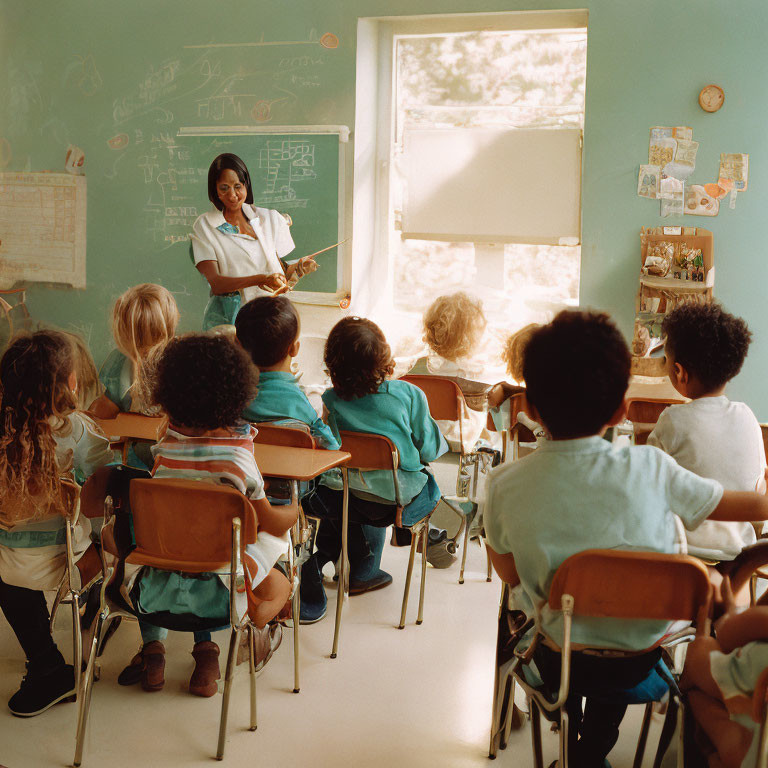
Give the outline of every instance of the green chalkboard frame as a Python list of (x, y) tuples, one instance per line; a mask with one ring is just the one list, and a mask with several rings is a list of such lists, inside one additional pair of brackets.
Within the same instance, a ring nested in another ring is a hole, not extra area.
[[(190, 151), (192, 164), (199, 167), (200, 177), (196, 183), (202, 194), (200, 210), (205, 210), (206, 189), (202, 171), (207, 172), (208, 163), (220, 152), (232, 152), (241, 156), (249, 168), (256, 206), (272, 208), (290, 215), (293, 220), (291, 231), (297, 249), (286, 258), (290, 261), (344, 240), (344, 205), (345, 154), (350, 130), (345, 126), (214, 126), (205, 127), (179, 128), (176, 141), (182, 151)], [(344, 285), (345, 244), (318, 257), (320, 270), (303, 278), (291, 295), (294, 301), (313, 304), (336, 305), (347, 292)], [(269, 176), (274, 171), (264, 159), (268, 157), (291, 157), (302, 172), (303, 152), (308, 147), (319, 152), (312, 151), (307, 191), (302, 191), (302, 177), (288, 186), (288, 193), (282, 194)], [(318, 194), (317, 179), (328, 180), (322, 195)], [(336, 154), (330, 151), (334, 144), (338, 144)]]

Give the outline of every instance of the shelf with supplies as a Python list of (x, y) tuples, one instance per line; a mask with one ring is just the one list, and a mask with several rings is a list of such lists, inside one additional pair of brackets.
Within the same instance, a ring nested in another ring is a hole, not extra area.
[(632, 345), (632, 373), (653, 376), (664, 376), (663, 356), (660, 352), (663, 318), (678, 305), (687, 302), (705, 303), (713, 300), (715, 273), (712, 232), (702, 228), (688, 227), (641, 228), (640, 270), (635, 310), (635, 324)]

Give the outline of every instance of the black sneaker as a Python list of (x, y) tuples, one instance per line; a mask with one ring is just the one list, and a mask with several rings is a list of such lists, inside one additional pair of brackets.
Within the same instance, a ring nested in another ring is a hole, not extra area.
[(44, 674), (29, 671), (29, 664), (27, 674), (24, 678), (19, 689), (8, 702), (8, 706), (12, 714), (19, 717), (31, 717), (41, 714), (52, 706), (62, 701), (74, 701), (76, 692), (75, 679), (73, 665), (58, 665)]

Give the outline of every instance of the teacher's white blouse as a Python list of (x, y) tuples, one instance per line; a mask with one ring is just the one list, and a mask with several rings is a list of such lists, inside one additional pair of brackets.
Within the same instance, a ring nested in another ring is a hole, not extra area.
[[(280, 260), (293, 251), (295, 246), (285, 219), (278, 211), (244, 204), (242, 210), (256, 235), (255, 239), (249, 235), (238, 233), (235, 227), (226, 222), (223, 213), (217, 210), (207, 212), (198, 217), (194, 224), (191, 239), (195, 265), (205, 261), (217, 261), (220, 275), (231, 277), (243, 277), (260, 274), (284, 273)], [(259, 296), (272, 294), (253, 285), (240, 291), (245, 302)]]

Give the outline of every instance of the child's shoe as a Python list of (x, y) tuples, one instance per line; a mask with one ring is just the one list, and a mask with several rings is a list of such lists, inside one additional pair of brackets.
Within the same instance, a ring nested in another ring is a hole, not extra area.
[(193, 695), (204, 697), (210, 697), (216, 694), (218, 687), (216, 681), (220, 679), (219, 655), (220, 650), (217, 644), (211, 641), (203, 641), (195, 644), (192, 653), (196, 665), (189, 683), (189, 692)]
[(159, 641), (152, 641), (144, 645), (141, 651), (142, 658), (141, 681), (142, 689), (147, 692), (156, 692), (161, 690), (164, 686), (165, 649), (163, 644)]
[(350, 596), (357, 595), (383, 588), (391, 584), (393, 580), (392, 575), (380, 569), (366, 576), (365, 579), (356, 579), (350, 576), (349, 589)]
[(19, 689), (8, 702), (8, 706), (12, 714), (19, 717), (31, 717), (42, 713), (57, 703), (63, 701), (73, 701), (76, 693), (76, 685), (73, 665), (64, 664), (62, 658), (62, 663), (46, 670), (41, 670), (39, 666), (27, 665), (27, 673), (23, 680)]

